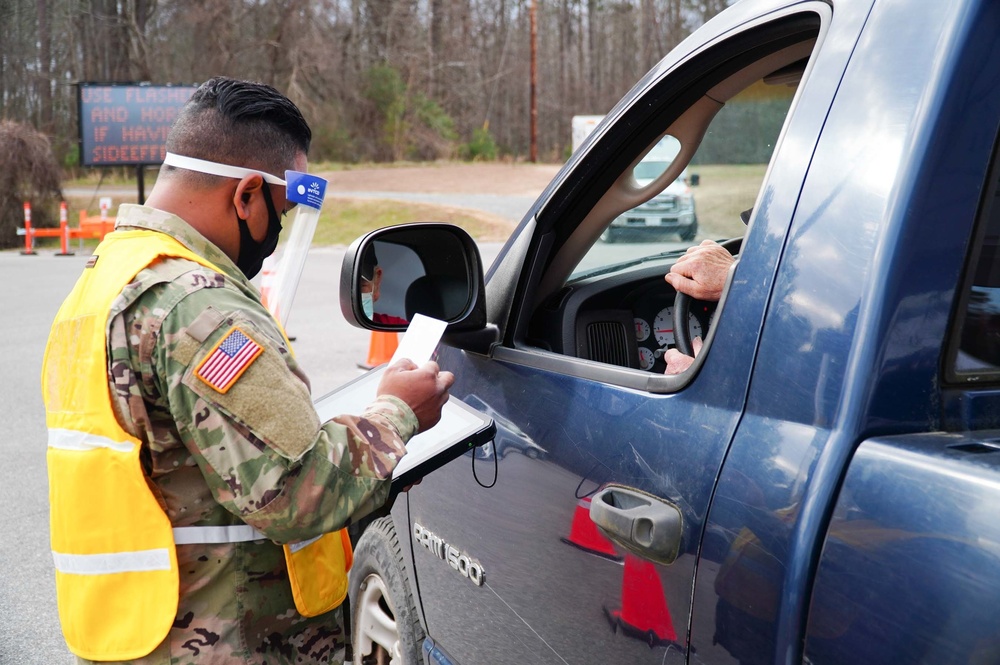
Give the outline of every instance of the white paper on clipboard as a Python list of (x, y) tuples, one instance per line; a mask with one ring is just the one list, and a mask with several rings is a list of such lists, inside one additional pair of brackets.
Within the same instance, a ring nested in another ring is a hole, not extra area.
[[(406, 444), (407, 453), (393, 471), (394, 480), (414, 471), (419, 473), (422, 466), (431, 471), (435, 467), (434, 458), (440, 455), (455, 454), (454, 448), (492, 428), (494, 423), (489, 416), (475, 410), (453, 397), (444, 405), (439, 423), (430, 429), (415, 436)], [(315, 406), (322, 423), (341, 414), (360, 414), (375, 399), (378, 385), (387, 365), (373, 370), (316, 401)], [(475, 444), (485, 443), (488, 438)]]
[[(322, 422), (342, 414), (360, 414), (376, 398), (377, 388), (385, 369), (399, 358), (408, 358), (419, 366), (429, 361), (433, 355), (447, 326), (446, 322), (417, 313), (411, 321), (392, 359), (384, 366), (373, 370), (316, 401), (316, 408)], [(452, 398), (443, 406), (441, 420), (434, 427), (413, 437), (406, 445), (407, 453), (394, 470), (393, 478), (398, 479), (425, 466), (436, 468), (431, 463), (436, 456), (454, 452), (454, 447), (486, 431), (493, 426), (493, 419)]]

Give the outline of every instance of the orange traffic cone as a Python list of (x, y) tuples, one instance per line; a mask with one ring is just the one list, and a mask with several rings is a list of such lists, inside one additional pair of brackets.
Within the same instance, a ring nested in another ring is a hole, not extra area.
[(685, 646), (678, 642), (677, 637), (668, 608), (661, 579), (653, 563), (628, 554), (625, 558), (622, 590), (621, 609), (615, 610), (603, 609), (614, 630), (621, 629), (623, 633), (647, 642), (650, 647), (672, 645), (683, 650)]
[(392, 357), (398, 346), (398, 334), (395, 332), (390, 332), (372, 331), (371, 336), (369, 350), (366, 363), (362, 364), (359, 363), (359, 367), (366, 369), (370, 369), (388, 362)]
[(277, 316), (277, 303), (270, 301), (273, 297), (272, 288), (276, 279), (277, 263), (271, 255), (263, 263), (261, 272), (260, 291), (261, 299), (262, 303), (265, 307), (273, 316)]
[(75, 253), (68, 251), (69, 240), (70, 236), (68, 224), (68, 209), (67, 204), (64, 200), (60, 205), (60, 247), (61, 251), (55, 254), (57, 256), (73, 256)]
[(30, 203), (26, 201), (23, 205), (25, 241), (24, 249), (20, 253), (23, 255), (35, 255), (38, 254), (34, 251), (33, 246), (34, 238), (32, 233), (31, 216), (31, 208)]
[(575, 509), (569, 538), (561, 537), (561, 541), (584, 551), (619, 563), (623, 558), (615, 550), (610, 540), (600, 532), (589, 516), (591, 500), (588, 496), (579, 500)]

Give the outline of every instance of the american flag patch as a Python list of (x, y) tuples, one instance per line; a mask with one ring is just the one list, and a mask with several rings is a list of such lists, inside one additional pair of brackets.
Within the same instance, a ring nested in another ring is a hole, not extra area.
[(233, 327), (229, 332), (195, 370), (195, 375), (206, 384), (221, 393), (226, 393), (259, 355), (263, 352), (263, 348), (237, 327)]

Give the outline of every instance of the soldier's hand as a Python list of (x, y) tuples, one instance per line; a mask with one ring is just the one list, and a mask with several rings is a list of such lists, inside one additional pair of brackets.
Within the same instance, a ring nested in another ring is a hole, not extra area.
[(377, 395), (392, 395), (404, 401), (413, 411), (419, 421), (419, 431), (425, 431), (435, 425), (440, 420), (441, 410), (449, 397), (448, 390), (455, 380), (454, 375), (447, 371), (440, 371), (437, 362), (431, 361), (420, 367), (408, 359), (401, 359), (386, 369), (381, 380), (377, 391)]
[(730, 265), (734, 262), (733, 256), (722, 246), (712, 240), (704, 240), (700, 245), (689, 247), (684, 255), (680, 257), (665, 276), (665, 280), (676, 290), (699, 300), (717, 302), (721, 297)]

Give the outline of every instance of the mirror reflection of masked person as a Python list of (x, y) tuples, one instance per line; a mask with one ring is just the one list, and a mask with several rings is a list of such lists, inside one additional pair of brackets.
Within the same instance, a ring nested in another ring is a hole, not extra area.
[(365, 315), (373, 322), (377, 324), (396, 325), (406, 325), (410, 322), (404, 318), (381, 312), (375, 312), (375, 303), (379, 300), (381, 293), (381, 284), (383, 276), (383, 269), (379, 266), (377, 256), (374, 247), (370, 245), (362, 259), (361, 274), (362, 279), (361, 288), (361, 295), (362, 305)]

